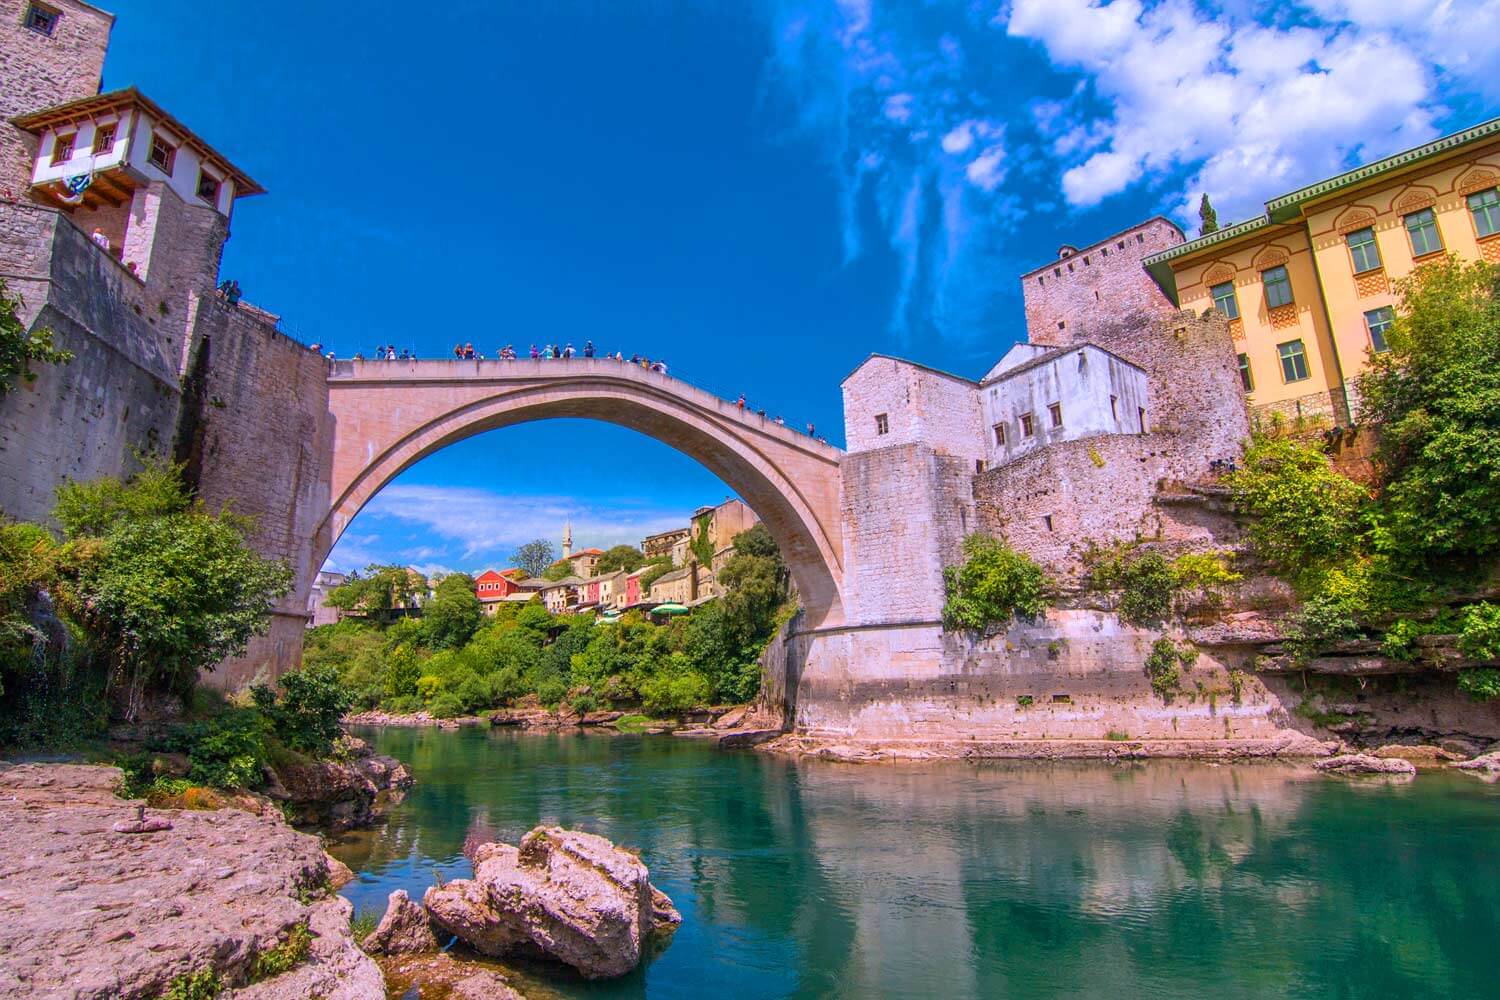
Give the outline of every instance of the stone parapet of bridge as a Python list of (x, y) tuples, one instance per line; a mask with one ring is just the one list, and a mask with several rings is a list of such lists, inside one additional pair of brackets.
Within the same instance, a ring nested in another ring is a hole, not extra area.
[(393, 477), (428, 454), (478, 433), (528, 421), (560, 417), (590, 418), (627, 427), (663, 442), (694, 458), (740, 495), (761, 518), (781, 548), (799, 590), (810, 623), (834, 625), (844, 621), (841, 595), (844, 573), (840, 484), (841, 450), (758, 415), (681, 380), (621, 360), (577, 359), (335, 361), (328, 368), (329, 408), (334, 421), (331, 509), (318, 537), (325, 555), (361, 508)]

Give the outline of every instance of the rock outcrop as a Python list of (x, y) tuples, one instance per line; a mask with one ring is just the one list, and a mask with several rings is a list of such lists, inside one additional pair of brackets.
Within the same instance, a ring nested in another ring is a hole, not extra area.
[[(335, 897), (320, 898), (330, 874), (318, 838), (293, 831), (274, 809), (259, 815), (236, 809), (205, 811), (146, 809), (146, 818), (169, 820), (171, 829), (117, 834), (114, 823), (135, 818), (140, 803), (115, 797), (122, 775), (115, 767), (27, 764), (0, 771), (0, 995), (61, 1000), (141, 1000), (162, 995), (177, 978), (211, 969), (242, 1000), (318, 997), (342, 1000), (385, 996), (379, 970), (356, 946), (349, 931), (349, 904)], [(308, 958), (290, 971), (251, 985), (257, 957), (288, 940), (301, 924), (313, 934)]]
[(572, 966), (589, 978), (620, 976), (637, 966), (652, 936), (672, 932), (682, 920), (669, 899), (650, 884), (648, 869), (637, 857), (596, 835), (540, 826), (526, 835), (518, 847), (494, 843), (481, 845), (474, 853), (475, 879), (454, 881), (428, 890), (423, 903), (435, 923), (485, 955), (539, 954)]
[(1312, 767), (1323, 772), (1345, 775), (1381, 775), (1414, 776), (1417, 768), (1408, 760), (1398, 757), (1378, 757), (1366, 754), (1344, 754), (1315, 761)]
[(1436, 767), (1464, 759), (1464, 755), (1427, 744), (1387, 744), (1373, 751), (1371, 755), (1378, 758), (1399, 758), (1404, 759), (1420, 767)]
[(1500, 777), (1500, 750), (1496, 750), (1471, 759), (1461, 762), (1454, 765), (1459, 769), (1473, 773), (1492, 781)]
[(413, 777), (406, 765), (392, 757), (375, 754), (366, 742), (355, 737), (345, 736), (340, 744), (344, 759), (320, 761), (298, 756), (277, 761), (274, 768), (267, 768), (265, 795), (284, 804), (296, 823), (340, 831), (369, 824), (389, 806), (400, 801), (413, 783)]
[(411, 900), (405, 890), (397, 889), (389, 895), (387, 909), (376, 929), (363, 940), (362, 946), (366, 952), (388, 955), (413, 954), (437, 950), (441, 945), (433, 933), (427, 912), (419, 905)]

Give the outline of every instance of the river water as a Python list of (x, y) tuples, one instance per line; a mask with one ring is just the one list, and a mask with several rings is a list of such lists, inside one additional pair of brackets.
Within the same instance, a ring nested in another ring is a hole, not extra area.
[(389, 891), (403, 887), (416, 899), (431, 883), (472, 874), (460, 850), (470, 823), (486, 823), (511, 843), (539, 822), (586, 829), (640, 850), (656, 884), (673, 898), (685, 921), (666, 952), (625, 980), (592, 984), (545, 964), (510, 967), (529, 997), (965, 997), (1246, 998), (1500, 997), (1500, 788), (1464, 774), (1424, 774), (1410, 784), (1352, 783), (1284, 765), (957, 763), (934, 765), (849, 765), (716, 750), (699, 742), (668, 737), (522, 733), (471, 729), (373, 729), (360, 734), (413, 767), (418, 785), (382, 826), (350, 835), (332, 850), (359, 875), (344, 891), (359, 910), (382, 911)]

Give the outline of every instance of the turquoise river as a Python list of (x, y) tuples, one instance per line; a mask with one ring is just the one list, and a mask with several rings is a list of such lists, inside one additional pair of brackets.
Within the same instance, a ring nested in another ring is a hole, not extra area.
[(586, 829), (639, 850), (654, 879), (683, 912), (684, 925), (661, 956), (623, 980), (593, 984), (546, 965), (511, 965), (516, 982), (530, 997), (930, 997), (1265, 998), (1500, 997), (1500, 788), (1463, 774), (1427, 773), (1404, 785), (1331, 779), (1291, 765), (972, 763), (856, 765), (794, 760), (667, 737), (570, 734), (535, 735), (468, 728), (362, 730), (377, 748), (411, 764), (419, 784), (383, 825), (346, 836), (332, 851), (359, 874), (344, 891), (360, 911), (380, 912), (391, 889), (405, 888), (417, 899), (432, 882), (471, 874), (460, 848), (471, 824), (487, 825), (511, 843), (539, 822)]

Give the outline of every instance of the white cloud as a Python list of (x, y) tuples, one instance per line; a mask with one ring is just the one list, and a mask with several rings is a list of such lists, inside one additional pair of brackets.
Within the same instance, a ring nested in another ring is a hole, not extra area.
[(481, 569), (507, 560), (518, 546), (536, 538), (547, 538), (560, 547), (564, 521), (572, 521), (574, 546), (607, 548), (617, 544), (638, 545), (644, 536), (686, 524), (691, 511), (663, 509), (627, 499), (508, 495), (477, 488), (433, 486), (396, 483), (384, 488), (357, 517), (328, 559), (328, 568), (345, 571), (377, 562), (398, 562), (445, 571)]
[(881, 244), (897, 259), (898, 283), (891, 310), (891, 329), (903, 341), (934, 332), (961, 340), (973, 338), (983, 329), (962, 289), (993, 264), (982, 250), (991, 232), (1015, 224), (1016, 203), (997, 196), (1007, 177), (1006, 130), (993, 104), (1004, 95), (984, 95), (970, 86), (963, 38), (942, 25), (971, 26), (962, 6), (926, 8), (933, 18), (909, 17), (912, 11), (896, 3), (809, 3), (805, 0), (768, 0), (774, 19), (774, 51), (766, 72), (769, 95), (791, 101), (802, 132), (820, 142), (839, 183), (845, 261), (856, 259)]
[(1500, 0), (1478, 0), (1472, 4), (1410, 0), (1312, 0), (1290, 26), (1267, 26), (1181, 0), (1144, 3), (1133, 0), (1014, 0), (998, 20), (1010, 35), (1040, 44), (1057, 68), (1080, 74), (1083, 85), (1064, 109), (1043, 103), (1032, 111), (1045, 133), (1055, 122), (1073, 120), (1069, 129), (1052, 128), (1052, 152), (1061, 160), (1064, 195), (1073, 207), (1089, 207), (1140, 183), (1178, 185), (1168, 205), (1186, 220), (1206, 189), (1226, 222), (1253, 215), (1268, 198), (1363, 161), (1427, 140), (1439, 132), (1445, 86), (1497, 92), (1500, 49), (1476, 25), (1500, 23)]

